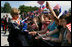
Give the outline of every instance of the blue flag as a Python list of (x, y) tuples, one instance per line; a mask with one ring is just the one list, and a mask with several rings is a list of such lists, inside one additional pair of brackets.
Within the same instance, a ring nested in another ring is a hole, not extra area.
[(61, 8), (60, 6), (59, 13), (61, 13)]
[(22, 27), (23, 31), (21, 32), (27, 32), (24, 30), (27, 30), (27, 24), (25, 22), (21, 22), (23, 23), (23, 29)]

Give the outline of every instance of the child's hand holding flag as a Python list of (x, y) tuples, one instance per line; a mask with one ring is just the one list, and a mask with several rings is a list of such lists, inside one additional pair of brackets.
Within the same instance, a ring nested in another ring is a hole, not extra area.
[(50, 3), (46, 2), (46, 8), (49, 9), (49, 4)]

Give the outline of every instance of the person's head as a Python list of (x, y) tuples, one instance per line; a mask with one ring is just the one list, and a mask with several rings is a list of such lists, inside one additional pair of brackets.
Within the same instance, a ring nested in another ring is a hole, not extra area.
[(38, 21), (38, 17), (34, 17), (33, 20), (34, 21)]
[(17, 19), (19, 18), (19, 15), (20, 11), (16, 8), (12, 8), (11, 13), (10, 13), (12, 17), (12, 18)]
[(63, 26), (62, 25), (62, 21), (63, 17), (62, 15), (59, 19), (59, 25)]
[(49, 13), (48, 14), (49, 18), (52, 20), (54, 20), (54, 17), (51, 12)]
[(5, 18), (5, 15), (2, 17)]
[(59, 21), (58, 25), (61, 25), (62, 27), (62, 19), (59, 19)]
[(68, 16), (65, 18), (67, 22), (67, 24), (71, 23), (71, 16), (72, 15)]
[(34, 15), (34, 13), (31, 13), (31, 15)]
[(66, 26), (67, 22), (68, 24), (67, 17), (66, 16), (62, 16), (61, 18), (60, 16), (59, 23), (60, 25), (65, 26)]
[(8, 17), (7, 13), (6, 16), (7, 17)]
[(22, 12), (23, 17), (24, 16), (24, 12)]
[(27, 12), (27, 14), (30, 14), (30, 12)]
[(47, 21), (51, 18), (46, 14), (45, 16), (44, 14), (44, 20)]
[(70, 16), (71, 14), (69, 12), (65, 15), (67, 16)]
[(62, 19), (62, 25), (65, 26), (66, 26), (67, 22), (66, 19)]

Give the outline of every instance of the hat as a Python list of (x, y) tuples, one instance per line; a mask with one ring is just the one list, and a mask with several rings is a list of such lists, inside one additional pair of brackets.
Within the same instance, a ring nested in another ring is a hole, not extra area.
[(11, 15), (15, 14), (19, 14), (21, 12), (16, 8), (12, 8), (11, 13)]

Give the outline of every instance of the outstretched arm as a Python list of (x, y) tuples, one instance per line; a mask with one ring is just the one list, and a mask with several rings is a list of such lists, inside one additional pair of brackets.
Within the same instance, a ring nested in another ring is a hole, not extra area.
[(42, 34), (40, 33), (45, 33), (47, 31), (48, 27), (48, 25), (44, 30), (38, 31), (35, 32)]
[(48, 2), (46, 2), (46, 8), (50, 10), (53, 16), (54, 16), (58, 19), (57, 15), (55, 13), (51, 7), (50, 6)]
[(57, 33), (58, 31), (57, 27), (56, 29), (48, 33), (47, 34), (47, 35), (51, 35)]
[[(58, 29), (56, 29), (52, 31), (45, 34), (41, 35), (43, 37), (44, 36), (48, 36), (58, 32)], [(42, 33), (46, 31), (46, 30), (42, 32), (38, 32), (38, 33)]]
[(45, 33), (47, 31), (48, 25), (44, 30), (38, 31), (29, 32), (29, 34), (35, 35), (37, 33)]
[(42, 15), (41, 18), (41, 22), (44, 22), (44, 15)]

